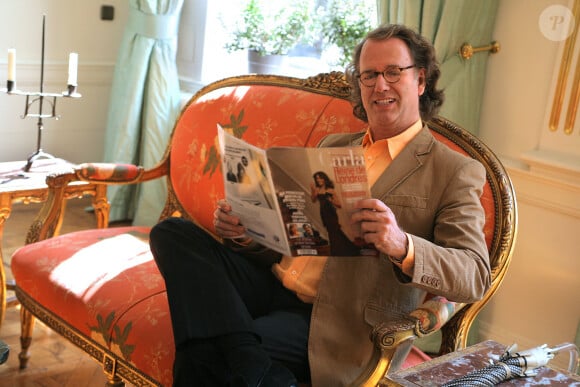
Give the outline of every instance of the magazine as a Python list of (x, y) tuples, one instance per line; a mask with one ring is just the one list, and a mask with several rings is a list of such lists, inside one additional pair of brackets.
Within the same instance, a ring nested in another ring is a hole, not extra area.
[(360, 226), (351, 224), (350, 219), (358, 200), (371, 197), (367, 177), (362, 147), (307, 148), (301, 147), (274, 147), (263, 149), (252, 145), (234, 136), (218, 125), (218, 133), (226, 199), (232, 207), (232, 212), (239, 217), (246, 230), (246, 236), (263, 245), (287, 256), (316, 255), (323, 256), (375, 256), (379, 254), (372, 244), (367, 244), (361, 236)]

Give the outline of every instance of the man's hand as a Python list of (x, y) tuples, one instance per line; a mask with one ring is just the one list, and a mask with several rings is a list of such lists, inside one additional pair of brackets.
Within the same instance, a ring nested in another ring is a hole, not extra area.
[(246, 230), (245, 227), (241, 225), (239, 217), (231, 214), (232, 208), (226, 200), (222, 199), (217, 202), (217, 207), (214, 213), (214, 226), (217, 235), (223, 238), (243, 238)]
[(355, 204), (355, 208), (359, 210), (354, 213), (351, 218), (353, 222), (360, 222), (362, 232), (365, 242), (372, 243), (381, 252), (390, 256), (403, 259), (406, 255), (408, 245), (407, 236), (399, 227), (395, 217), (391, 209), (378, 199), (362, 199)]

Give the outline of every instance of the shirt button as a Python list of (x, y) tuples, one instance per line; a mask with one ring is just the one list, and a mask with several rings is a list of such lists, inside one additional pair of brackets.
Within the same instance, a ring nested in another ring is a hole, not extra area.
[(297, 271), (296, 270), (292, 270), (291, 274), (295, 276), (297, 275)]

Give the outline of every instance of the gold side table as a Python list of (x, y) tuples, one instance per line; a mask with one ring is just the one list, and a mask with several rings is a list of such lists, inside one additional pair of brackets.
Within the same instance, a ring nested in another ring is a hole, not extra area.
[[(14, 289), (14, 282), (7, 283), (2, 250), (2, 242), (5, 223), (10, 216), (13, 203), (41, 203), (47, 200), (48, 188), (45, 182), (47, 176), (54, 173), (70, 171), (74, 165), (62, 159), (50, 158), (51, 159), (36, 160), (31, 168), (25, 171), (27, 161), (0, 162), (0, 263), (0, 320), (0, 328), (3, 321), (7, 307), (19, 304), (14, 296), (8, 299), (7, 291)], [(97, 207), (97, 203), (101, 203), (106, 200), (106, 187), (94, 184), (79, 183), (67, 187), (65, 193), (65, 200), (82, 197), (88, 195), (93, 196), (92, 203), (97, 220), (97, 228), (105, 228), (107, 216), (100, 216), (99, 212), (104, 210)], [(62, 214), (59, 223), (59, 228), (62, 221)]]

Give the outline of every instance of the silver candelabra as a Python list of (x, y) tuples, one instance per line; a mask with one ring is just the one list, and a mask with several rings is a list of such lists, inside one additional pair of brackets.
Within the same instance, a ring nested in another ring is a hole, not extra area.
[[(30, 155), (24, 168), (27, 173), (35, 160), (45, 158), (55, 158), (51, 154), (44, 152), (42, 148), (42, 132), (44, 128), (43, 119), (48, 118), (53, 118), (58, 119), (59, 117), (56, 113), (56, 106), (57, 98), (63, 97), (72, 98), (80, 98), (81, 96), (77, 91), (77, 75), (78, 55), (72, 52), (69, 57), (69, 73), (67, 90), (60, 93), (50, 93), (44, 92), (44, 68), (45, 46), (45, 24), (46, 16), (43, 14), (42, 27), (42, 40), (41, 57), (40, 80), (40, 88), (38, 92), (29, 92), (16, 89), (15, 72), (15, 49), (10, 49), (8, 53), (8, 77), (5, 89), (0, 90), (10, 95), (19, 95), (26, 96), (24, 113), (20, 118), (37, 118), (37, 144), (36, 151)], [(38, 107), (38, 113), (31, 113), (36, 104)], [(45, 114), (45, 102), (51, 107)]]

